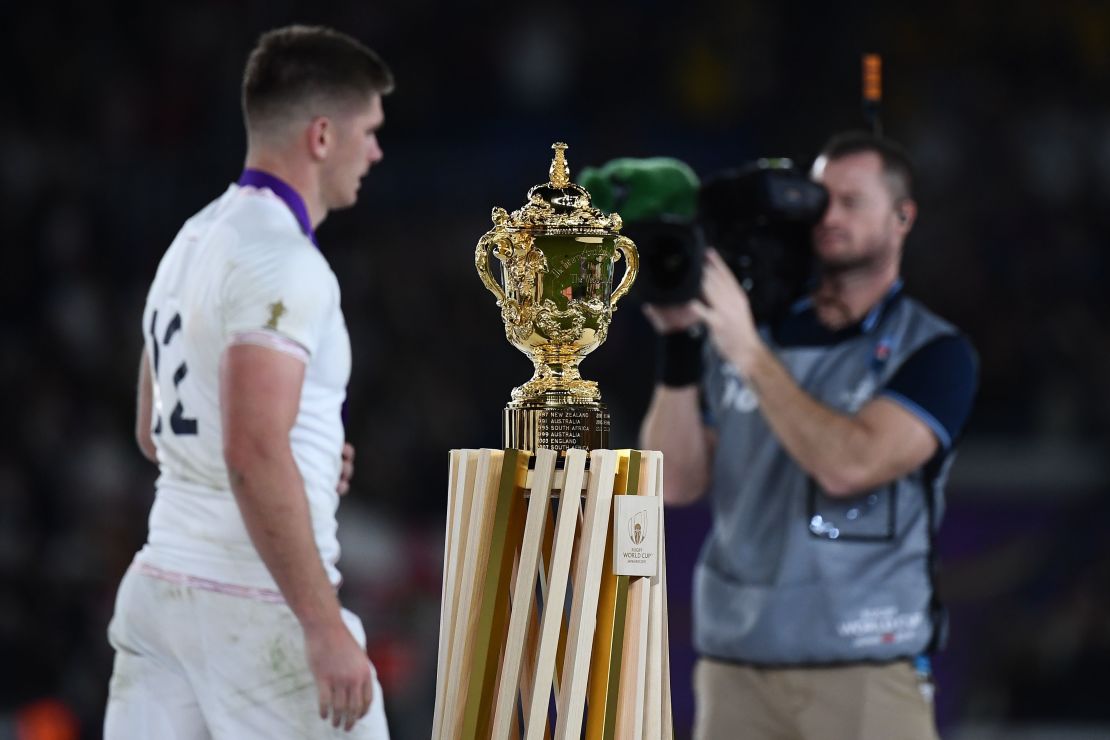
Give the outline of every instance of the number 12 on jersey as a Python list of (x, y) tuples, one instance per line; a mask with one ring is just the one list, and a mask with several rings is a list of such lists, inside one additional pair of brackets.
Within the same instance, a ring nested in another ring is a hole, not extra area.
[[(161, 337), (158, 336), (158, 310), (153, 310), (150, 327), (150, 348), (156, 389), (156, 393), (160, 391), (160, 362), (163, 348), (169, 347), (182, 328), (182, 321), (180, 313), (176, 313), (166, 326)], [(185, 410), (179, 398), (174, 398), (176, 402), (171, 413), (169, 422), (170, 430), (174, 435), (197, 435), (197, 419), (185, 417)], [(173, 372), (172, 379), (174, 393), (188, 372), (186, 362), (182, 361)], [(152, 434), (161, 434), (163, 429), (161, 414), (157, 414)]]

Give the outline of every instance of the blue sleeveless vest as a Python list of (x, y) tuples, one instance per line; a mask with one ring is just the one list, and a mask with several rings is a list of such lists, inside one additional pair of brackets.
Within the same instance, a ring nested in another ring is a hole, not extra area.
[[(710, 349), (703, 390), (707, 413), (718, 435), (709, 494), (714, 523), (701, 553), (694, 577), (694, 643), (701, 655), (725, 660), (759, 664), (794, 665), (890, 660), (917, 655), (931, 646), (943, 626), (932, 583), (932, 539), (943, 513), (943, 487), (954, 453), (941, 447), (933, 461), (905, 477), (849, 499), (828, 497), (780, 445), (759, 411), (757, 398), (733, 369)], [(931, 341), (957, 330), (896, 289), (852, 332), (841, 332), (831, 344), (778, 343), (765, 331), (769, 346), (805, 391), (829, 407), (851, 414), (879, 394), (906, 358)]]

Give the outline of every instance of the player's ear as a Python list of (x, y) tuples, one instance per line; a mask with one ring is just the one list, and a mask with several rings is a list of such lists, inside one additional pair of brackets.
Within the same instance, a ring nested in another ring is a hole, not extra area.
[(311, 122), (304, 133), (310, 153), (315, 160), (322, 160), (326, 158), (331, 148), (334, 137), (334, 128), (328, 116), (316, 116)]

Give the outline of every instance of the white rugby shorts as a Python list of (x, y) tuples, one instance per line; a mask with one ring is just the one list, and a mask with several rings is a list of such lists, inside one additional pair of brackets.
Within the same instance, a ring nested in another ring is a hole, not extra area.
[[(223, 584), (157, 569), (136, 559), (121, 582), (108, 638), (116, 652), (104, 728), (105, 740), (253, 740), (282, 740), (286, 738), (389, 740), (381, 687), (373, 670), (373, 700), (370, 710), (349, 733), (318, 717), (318, 691), (307, 663), (301, 625), (277, 592)], [(359, 644), (365, 647), (365, 633), (359, 618), (345, 609), (342, 617)]]

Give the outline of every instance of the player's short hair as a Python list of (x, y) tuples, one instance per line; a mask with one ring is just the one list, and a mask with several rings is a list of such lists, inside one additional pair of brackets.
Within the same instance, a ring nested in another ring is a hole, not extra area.
[(365, 103), (374, 94), (385, 95), (392, 91), (394, 84), (392, 72), (377, 54), (350, 36), (326, 27), (294, 25), (265, 32), (249, 56), (243, 76), (241, 102), (247, 131), (258, 130), (307, 112), (311, 116), (342, 105)]
[(908, 153), (901, 145), (887, 138), (862, 130), (837, 133), (826, 142), (819, 155), (829, 161), (854, 154), (872, 152), (880, 157), (883, 173), (894, 202), (913, 198), (914, 168)]

